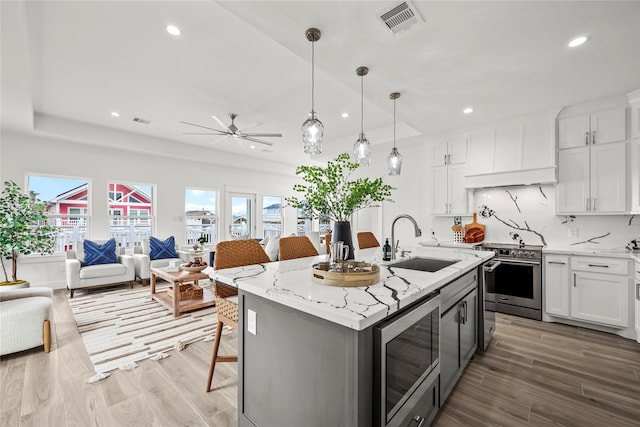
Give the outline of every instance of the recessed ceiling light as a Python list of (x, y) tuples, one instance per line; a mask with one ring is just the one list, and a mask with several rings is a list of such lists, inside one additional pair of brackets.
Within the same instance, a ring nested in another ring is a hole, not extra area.
[(349, 113), (345, 112), (346, 113), (342, 113), (341, 116), (343, 118), (347, 118), (349, 117)]
[(114, 117), (120, 117), (120, 114), (118, 112), (114, 111), (110, 113), (112, 114), (111, 115)]
[(255, 149), (255, 145), (251, 145), (250, 147), (251, 149)]
[(170, 34), (174, 36), (179, 36), (181, 33), (181, 31), (177, 26), (173, 25), (169, 25), (166, 27), (166, 31)]
[(466, 107), (463, 111), (464, 114), (469, 114), (473, 112), (475, 110), (471, 107)]
[(588, 41), (589, 37), (587, 36), (580, 36), (573, 39), (568, 43), (568, 47), (577, 47), (583, 44)]

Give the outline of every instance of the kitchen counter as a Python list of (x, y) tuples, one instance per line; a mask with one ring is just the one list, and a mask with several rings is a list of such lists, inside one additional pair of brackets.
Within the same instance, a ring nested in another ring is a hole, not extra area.
[(577, 255), (598, 256), (614, 258), (633, 259), (640, 259), (640, 251), (633, 251), (623, 248), (597, 248), (575, 247), (568, 246), (570, 247), (547, 247), (543, 248), (543, 254), (551, 253), (554, 254)]
[(329, 286), (315, 283), (312, 278), (312, 265), (326, 260), (326, 256), (311, 257), (214, 271), (209, 275), (212, 279), (237, 287), (243, 291), (357, 331), (364, 330), (420, 298), (436, 290), (493, 257), (493, 252), (477, 251), (466, 249), (415, 247), (410, 255), (414, 256), (444, 259), (459, 259), (457, 263), (433, 273), (395, 268), (382, 261), (380, 248), (374, 248), (357, 251), (356, 259), (377, 264), (380, 268), (380, 282), (374, 285), (362, 287), (343, 287)]

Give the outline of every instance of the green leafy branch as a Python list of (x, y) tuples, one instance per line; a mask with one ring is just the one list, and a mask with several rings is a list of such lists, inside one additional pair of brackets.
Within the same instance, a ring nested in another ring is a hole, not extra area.
[(296, 174), (302, 177), (305, 184), (295, 184), (292, 190), (302, 193), (301, 197), (288, 197), (284, 199), (291, 206), (301, 210), (310, 218), (328, 217), (335, 221), (348, 221), (351, 215), (358, 210), (368, 207), (377, 206), (377, 202), (390, 201), (392, 186), (384, 184), (382, 178), (371, 179), (367, 178), (359, 178), (355, 180), (349, 180), (353, 171), (358, 168), (360, 164), (350, 161), (349, 153), (342, 153), (333, 160), (328, 162), (326, 167), (300, 165), (296, 170)]

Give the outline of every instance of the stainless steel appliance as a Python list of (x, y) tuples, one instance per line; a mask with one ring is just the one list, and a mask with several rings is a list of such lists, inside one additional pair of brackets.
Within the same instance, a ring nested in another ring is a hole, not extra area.
[(485, 305), (486, 309), (538, 320), (542, 320), (542, 246), (532, 245), (499, 244), (495, 243), (486, 243), (481, 245), (483, 250), (492, 250), (497, 254), (484, 270), (484, 276), (486, 291)]
[(487, 294), (487, 277), (494, 273), (494, 270), (500, 265), (500, 261), (490, 260), (479, 267), (478, 275), (480, 283), (478, 290), (478, 350), (486, 351), (488, 347), (495, 329), (495, 294)]
[[(437, 388), (439, 372), (440, 296), (436, 293), (415, 305), (397, 314), (374, 328), (374, 414), (374, 422), (376, 426), (403, 426), (409, 420), (415, 419), (416, 406), (427, 406), (437, 412)], [(428, 409), (425, 413), (431, 413)]]

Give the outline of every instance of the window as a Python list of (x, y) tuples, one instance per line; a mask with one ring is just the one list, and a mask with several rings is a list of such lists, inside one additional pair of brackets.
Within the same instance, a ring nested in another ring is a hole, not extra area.
[(277, 196), (263, 196), (263, 238), (269, 238), (282, 236), (283, 219), (282, 210), (282, 198)]
[(59, 253), (76, 248), (78, 243), (86, 237), (88, 224), (90, 218), (88, 205), (89, 189), (88, 181), (83, 179), (54, 177), (30, 175), (28, 179), (28, 192), (49, 203), (47, 214), (49, 224), (59, 227), (60, 231), (56, 237), (55, 252)]
[(214, 245), (218, 242), (217, 223), (217, 192), (213, 190), (206, 190), (187, 188), (185, 191), (185, 212), (186, 234), (186, 241), (187, 245), (201, 244), (201, 240), (207, 245)]
[(296, 234), (301, 236), (305, 235), (307, 231), (313, 231), (313, 224), (311, 219), (305, 210), (301, 209), (297, 209), (297, 227)]
[(143, 239), (148, 238), (152, 235), (153, 215), (153, 200), (152, 187), (147, 185), (141, 185), (125, 183), (113, 182), (108, 184), (108, 205), (110, 224), (110, 237), (114, 238), (120, 247), (130, 248), (141, 245)]

